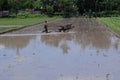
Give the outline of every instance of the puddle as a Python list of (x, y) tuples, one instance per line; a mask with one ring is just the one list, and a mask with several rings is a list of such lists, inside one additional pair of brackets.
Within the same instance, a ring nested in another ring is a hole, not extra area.
[(99, 32), (82, 32), (80, 33), (65, 33), (61, 34), (33, 35), (23, 35), (25, 36), (20, 35), (20, 36), (16, 35), (12, 35), (12, 36), (8, 35), (0, 36), (0, 80), (120, 80), (120, 39), (114, 36), (107, 33)]

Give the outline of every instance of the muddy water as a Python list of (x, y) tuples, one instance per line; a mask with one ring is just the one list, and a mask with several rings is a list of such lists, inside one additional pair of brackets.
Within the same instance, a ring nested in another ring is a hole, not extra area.
[(100, 32), (82, 32), (80, 33), (67, 33), (40, 35), (19, 36), (15, 35), (9, 36), (0, 36), (0, 80), (120, 80), (120, 39), (119, 39), (112, 34)]

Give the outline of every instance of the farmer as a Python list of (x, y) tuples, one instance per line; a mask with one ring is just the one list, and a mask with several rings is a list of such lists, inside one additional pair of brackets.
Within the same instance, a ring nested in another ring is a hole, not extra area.
[(47, 21), (45, 21), (44, 30), (44, 32), (48, 33), (48, 28)]

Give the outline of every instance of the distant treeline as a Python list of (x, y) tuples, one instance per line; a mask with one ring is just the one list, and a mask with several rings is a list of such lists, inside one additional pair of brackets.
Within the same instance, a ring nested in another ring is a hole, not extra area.
[(34, 10), (38, 10), (39, 12), (39, 10), (45, 14), (52, 16), (53, 15), (63, 15), (64, 17), (77, 16), (81, 15), (88, 16), (113, 16), (119, 14), (120, 14), (120, 0), (0, 0), (0, 11), (9, 11), (12, 15), (13, 13), (18, 14), (20, 10), (23, 11)]

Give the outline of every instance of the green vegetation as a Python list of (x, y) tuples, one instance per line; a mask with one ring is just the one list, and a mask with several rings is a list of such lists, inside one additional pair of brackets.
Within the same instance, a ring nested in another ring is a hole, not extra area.
[(30, 25), (42, 22), (46, 20), (48, 21), (49, 20), (53, 20), (59, 18), (57, 17), (46, 17), (38, 18), (40, 17), (37, 17), (33, 18), (0, 18), (0, 25), (10, 25), (8, 26), (13, 25), (23, 26)]
[[(0, 18), (0, 33), (3, 32), (9, 31), (10, 30), (20, 28), (22, 27), (31, 25), (36, 24), (42, 22), (46, 21), (45, 20), (49, 21), (50, 20), (54, 20), (59, 18), (61, 17), (46, 17), (48, 16), (40, 17), (34, 17), (33, 15), (33, 18)], [(5, 27), (4, 28), (4, 26), (5, 26)], [(7, 26), (8, 26), (8, 27), (7, 28)]]
[(0, 0), (0, 11), (4, 11), (6, 10), (10, 12), (10, 14), (14, 14), (13, 13), (17, 15), (22, 9), (22, 11), (26, 11), (31, 12), (36, 10), (41, 11), (42, 11), (42, 13), (52, 16), (51, 15), (57, 14), (55, 13), (60, 14), (66, 17), (78, 15), (78, 14), (80, 15), (101, 16), (109, 16), (113, 15), (117, 13), (117, 14), (119, 13), (120, 15), (120, 1), (118, 0)]
[(98, 18), (99, 21), (103, 23), (107, 26), (111, 28), (113, 30), (119, 34), (120, 34), (120, 17), (110, 17), (106, 18)]
[(7, 28), (0, 28), (0, 33), (2, 33), (15, 29), (15, 27), (11, 27)]
[[(10, 17), (8, 18), (0, 18), (0, 25), (13, 25), (17, 27), (17, 28), (23, 26), (35, 24), (46, 20), (51, 20), (56, 18), (54, 17), (46, 17), (49, 16), (54, 16), (59, 15), (64, 17), (81, 16), (87, 16), (91, 18), (92, 17), (102, 17), (119, 16), (120, 14), (120, 0), (0, 0), (0, 17)], [(118, 18), (99, 18), (99, 20), (109, 26), (116, 31), (119, 32), (120, 28), (118, 27), (120, 26)], [(1, 28), (1, 31), (5, 31), (9, 29), (6, 28)], [(39, 15), (42, 14), (44, 15)], [(11, 30), (11, 27), (10, 28)]]

